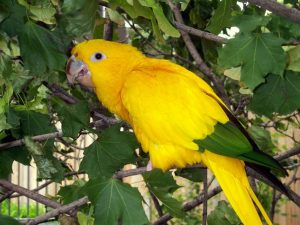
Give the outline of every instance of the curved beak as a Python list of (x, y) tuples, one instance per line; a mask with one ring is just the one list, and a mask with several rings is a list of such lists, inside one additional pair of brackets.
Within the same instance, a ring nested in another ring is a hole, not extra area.
[(79, 83), (86, 87), (93, 88), (94, 86), (93, 82), (92, 84), (91, 74), (89, 70), (87, 65), (82, 61), (81, 60), (77, 60), (75, 56), (73, 54), (69, 59), (66, 65), (66, 73), (69, 83), (73, 84), (75, 83)]

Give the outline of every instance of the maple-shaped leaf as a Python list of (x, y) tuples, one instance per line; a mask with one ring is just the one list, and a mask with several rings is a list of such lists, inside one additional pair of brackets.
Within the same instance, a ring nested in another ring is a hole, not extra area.
[(249, 88), (253, 89), (260, 84), (264, 82), (264, 78), (267, 74), (272, 73), (279, 75), (283, 74), (286, 63), (286, 55), (281, 46), (283, 40), (277, 37), (270, 33), (254, 33), (252, 34), (239, 34), (236, 38), (229, 40), (225, 46), (221, 49), (219, 53), (219, 57), (218, 61), (220, 66), (227, 68), (241, 66), (241, 81), (245, 83)]
[(142, 198), (140, 194), (136, 188), (134, 188), (127, 184), (125, 184), (120, 181), (116, 179), (105, 179), (101, 178), (96, 180), (91, 180), (84, 186), (83, 190), (88, 196), (92, 203), (95, 207), (95, 220), (94, 225), (114, 225), (118, 224), (127, 225), (139, 225), (148, 224), (148, 220), (143, 209), (142, 202)]
[(134, 151), (138, 146), (137, 141), (133, 133), (127, 132), (120, 132), (120, 125), (114, 125), (104, 131), (96, 141), (87, 148), (86, 148), (84, 153), (84, 157), (80, 165), (80, 170), (83, 170), (87, 172), (89, 176), (89, 178), (93, 178), (101, 176), (111, 177), (117, 170), (121, 169), (124, 165), (135, 162)]
[(59, 99), (59, 98), (56, 97), (52, 99), (54, 109), (57, 112), (60, 119), (62, 123), (62, 129), (64, 136), (69, 137), (77, 137), (80, 130), (85, 128), (88, 127), (89, 123), (89, 119), (90, 111), (89, 113), (88, 103), (85, 101), (81, 100), (74, 104), (68, 104)]
[(271, 116), (273, 112), (276, 112), (284, 115), (292, 112), (295, 110), (300, 108), (300, 73), (297, 72), (287, 71), (283, 77), (271, 74), (266, 78), (266, 83), (258, 87), (254, 92), (253, 98), (249, 105), (251, 110), (257, 113), (262, 115)]
[(63, 72), (66, 61), (66, 56), (60, 49), (61, 44), (59, 38), (52, 32), (32, 22), (28, 21), (24, 26), (23, 31), (19, 36), (21, 55), (24, 61), (25, 67), (30, 70), (34, 73), (41, 74), (49, 70), (59, 70)]
[(158, 169), (151, 170), (153, 171), (148, 172), (143, 175), (145, 181), (150, 191), (151, 192), (162, 202), (163, 206), (165, 206), (167, 211), (172, 215), (176, 217), (182, 217), (185, 215), (182, 209), (181, 203), (179, 201), (172, 197), (172, 193), (180, 187), (176, 184), (176, 183), (170, 171), (165, 173)]

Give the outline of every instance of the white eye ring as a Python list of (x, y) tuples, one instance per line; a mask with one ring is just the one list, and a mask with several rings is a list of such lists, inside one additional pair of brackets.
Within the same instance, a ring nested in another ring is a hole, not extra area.
[(106, 59), (106, 57), (103, 53), (99, 52), (94, 53), (91, 57), (91, 61), (95, 62), (102, 61), (104, 59)]

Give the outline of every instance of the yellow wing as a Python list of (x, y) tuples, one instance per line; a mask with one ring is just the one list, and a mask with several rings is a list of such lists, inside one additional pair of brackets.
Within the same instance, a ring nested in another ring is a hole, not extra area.
[(198, 146), (192, 140), (203, 139), (214, 131), (214, 126), (217, 122), (226, 123), (228, 118), (220, 105), (221, 100), (217, 97), (209, 85), (192, 73), (179, 66), (173, 64), (167, 61), (161, 60), (147, 59), (146, 66), (142, 65), (137, 69), (129, 74), (121, 94), (122, 101), (129, 114), (129, 121), (134, 129), (136, 135), (142, 145), (144, 150), (149, 152), (151, 161), (153, 166), (166, 170), (173, 166), (180, 167), (184, 167), (188, 164), (196, 163), (201, 161), (211, 169), (216, 176), (227, 197), (240, 218), (245, 225), (263, 225), (254, 206), (253, 200), (263, 215), (269, 225), (272, 224), (260, 203), (250, 187), (245, 171), (243, 161), (212, 153), (208, 151), (202, 152), (198, 151)]
[[(224, 123), (229, 120), (217, 101), (215, 100), (216, 96), (208, 84), (189, 71), (168, 61), (164, 60), (147, 59), (143, 64), (129, 74), (126, 82), (122, 90), (121, 97), (123, 103), (129, 114), (129, 121), (134, 129), (137, 136), (145, 151), (149, 151), (151, 160), (154, 167), (158, 167), (166, 170), (173, 166), (182, 167), (200, 161), (199, 154), (191, 150), (198, 150), (198, 145), (193, 142), (193, 140), (202, 139), (213, 132), (214, 126), (218, 121)], [(162, 160), (165, 156), (168, 160)]]

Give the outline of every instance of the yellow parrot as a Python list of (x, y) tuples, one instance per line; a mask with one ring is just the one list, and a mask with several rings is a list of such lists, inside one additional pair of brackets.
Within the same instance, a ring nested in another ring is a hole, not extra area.
[(199, 77), (186, 69), (167, 60), (148, 58), (135, 48), (129, 45), (97, 39), (82, 42), (72, 49), (72, 55), (67, 63), (66, 70), (67, 76), (70, 82), (77, 82), (94, 89), (99, 100), (112, 112), (131, 125), (144, 151), (149, 153), (151, 163), (153, 168), (159, 168), (165, 171), (171, 168), (181, 168), (197, 163), (203, 163), (213, 172), (234, 210), (245, 225), (263, 225), (255, 206), (256, 205), (267, 223), (272, 224), (261, 204), (254, 193), (249, 184), (245, 170), (245, 163), (267, 178), (282, 191), (286, 193), (284, 186), (269, 170), (272, 170), (285, 175), (286, 171), (279, 163), (270, 156), (260, 151), (255, 143), (208, 84)]

